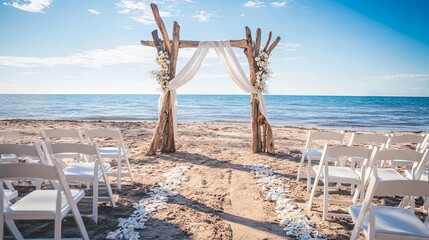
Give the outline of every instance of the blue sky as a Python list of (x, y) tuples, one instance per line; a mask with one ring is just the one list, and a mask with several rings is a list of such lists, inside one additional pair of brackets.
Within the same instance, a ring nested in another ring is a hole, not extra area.
[[(169, 32), (175, 19), (181, 26), (181, 40), (214, 40), (243, 39), (245, 35), (244, 27), (249, 26), (254, 32), (257, 27), (261, 28), (264, 43), (269, 31), (282, 38), (281, 44), (275, 49), (270, 58), (270, 68), (273, 72), (273, 77), (269, 83), (269, 94), (320, 95), (378, 95), (401, 96), (429, 96), (429, 13), (429, 0), (385, 0), (373, 1), (367, 0), (353, 1), (349, 0), (327, 1), (293, 0), (289, 1), (201, 0), (158, 0), (157, 3)], [(126, 94), (159, 93), (156, 81), (150, 77), (150, 71), (158, 68), (155, 62), (155, 49), (139, 45), (141, 40), (151, 40), (151, 30), (156, 29), (148, 1), (128, 0), (2, 0), (0, 7), (0, 93), (122, 93)], [(213, 94), (241, 94), (240, 90), (230, 79), (214, 52), (210, 52), (204, 64), (195, 78), (179, 90), (178, 93)], [(178, 68), (182, 67), (193, 53), (192, 49), (180, 50)], [(248, 66), (242, 50), (236, 50), (237, 55), (244, 69), (248, 72)]]

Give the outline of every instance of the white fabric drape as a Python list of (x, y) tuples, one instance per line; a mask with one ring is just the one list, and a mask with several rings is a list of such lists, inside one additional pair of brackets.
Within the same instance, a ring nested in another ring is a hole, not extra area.
[[(173, 119), (173, 123), (175, 134), (177, 127), (177, 99), (176, 90), (184, 85), (193, 78), (201, 66), (208, 52), (209, 48), (214, 48), (221, 61), (225, 67), (233, 81), (246, 93), (258, 93), (259, 105), (261, 113), (268, 119), (266, 107), (263, 94), (257, 91), (251, 84), (247, 77), (230, 45), (230, 41), (200, 41), (197, 49), (189, 61), (184, 67), (169, 83), (168, 87), (171, 93)], [(161, 93), (158, 104), (158, 110), (161, 111), (163, 99), (165, 98), (167, 93), (166, 92), (162, 94)]]

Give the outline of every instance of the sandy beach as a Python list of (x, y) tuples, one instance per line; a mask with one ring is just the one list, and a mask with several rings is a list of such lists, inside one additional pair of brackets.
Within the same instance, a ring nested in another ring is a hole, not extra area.
[[(305, 214), (316, 223), (316, 228), (330, 239), (348, 239), (353, 225), (351, 219), (331, 219), (322, 223), (320, 204), (316, 204), (312, 211), (305, 211), (305, 204), (308, 199), (305, 181), (296, 181), (297, 169), (301, 155), (299, 151), (304, 145), (308, 129), (296, 127), (273, 127), (277, 155), (259, 154), (252, 154), (250, 150), (251, 140), (250, 125), (207, 123), (179, 123), (176, 139), (177, 152), (172, 154), (162, 154), (148, 157), (144, 155), (148, 149), (155, 126), (155, 122), (98, 122), (76, 121), (20, 120), (0, 120), (0, 130), (18, 129), (23, 132), (23, 143), (30, 143), (43, 140), (38, 132), (42, 128), (62, 128), (66, 129), (87, 128), (121, 128), (127, 147), (131, 150), (130, 161), (135, 179), (135, 184), (125, 180), (122, 190), (113, 189), (117, 207), (113, 209), (109, 204), (99, 203), (99, 223), (95, 224), (85, 216), (84, 221), (91, 239), (105, 239), (108, 233), (117, 229), (118, 218), (131, 216), (133, 205), (145, 196), (150, 187), (164, 180), (163, 173), (176, 166), (190, 166), (190, 170), (185, 173), (189, 180), (182, 182), (178, 195), (170, 198), (166, 209), (153, 213), (147, 223), (147, 228), (139, 232), (142, 239), (283, 239), (287, 238), (275, 215), (274, 202), (266, 201), (265, 196), (260, 187), (256, 185), (256, 179), (248, 167), (257, 164), (265, 164), (272, 168), (274, 172), (284, 178), (283, 182), (291, 188), (290, 197), (303, 209)], [(53, 222), (31, 223), (24, 221), (16, 222), (26, 237), (53, 236)], [(69, 217), (63, 223), (63, 236), (79, 236), (73, 218)], [(82, 203), (81, 212), (90, 208)], [(351, 133), (347, 132), (345, 141), (350, 138)], [(116, 180), (111, 178), (112, 187)], [(346, 192), (342, 195), (349, 197)], [(387, 132), (377, 132), (382, 134)]]

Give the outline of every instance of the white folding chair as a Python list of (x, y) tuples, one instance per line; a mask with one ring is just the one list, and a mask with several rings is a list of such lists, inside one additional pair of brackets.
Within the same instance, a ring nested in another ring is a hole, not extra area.
[(377, 177), (371, 179), (365, 199), (362, 205), (354, 205), (349, 208), (349, 212), (355, 225), (350, 240), (357, 240), (362, 230), (367, 240), (368, 239), (405, 240), (429, 239), (429, 228), (417, 217), (410, 211), (400, 207), (382, 206), (373, 204), (371, 199), (375, 196), (429, 196), (429, 182), (416, 180), (383, 180)]
[[(91, 197), (92, 201), (92, 214), (87, 216), (92, 218), (97, 224), (98, 218), (98, 200), (109, 200), (114, 208), (116, 205), (114, 201), (111, 187), (106, 173), (110, 168), (110, 163), (103, 163), (96, 144), (65, 143), (50, 143), (49, 141), (45, 141), (44, 147), (51, 157), (51, 161), (61, 161), (55, 158), (59, 154), (72, 152), (81, 154), (86, 156), (89, 161), (87, 162), (78, 162), (70, 164), (63, 169), (64, 175), (68, 181), (78, 182), (82, 182), (86, 183), (88, 187), (92, 186), (93, 192)], [(99, 196), (99, 180), (103, 180), (109, 197), (103, 197)]]
[[(389, 149), (398, 149), (400, 148), (399, 144), (404, 145), (402, 144), (407, 144), (411, 147), (415, 149), (417, 151), (421, 150), (421, 147), (424, 142), (425, 138), (425, 136), (420, 134), (404, 134), (400, 135), (392, 134), (391, 135), (387, 144), (386, 148)], [(410, 168), (413, 164), (414, 163), (405, 159), (396, 159), (396, 160), (388, 162), (388, 163), (392, 165), (392, 167), (401, 166), (406, 166)]]
[[(61, 240), (61, 229), (62, 219), (71, 211), (81, 234), (84, 240), (89, 238), (76, 204), (84, 197), (84, 191), (80, 190), (70, 190), (61, 169), (56, 165), (50, 165), (23, 163), (4, 163), (0, 165), (0, 195), (5, 196), (3, 185), (4, 181), (8, 180), (23, 179), (45, 179), (51, 181), (56, 190), (35, 190), (26, 195), (13, 204), (3, 197), (0, 197), (0, 239), (4, 239), (4, 222), (7, 225), (14, 238), (20, 240), (24, 238), (15, 224), (14, 220), (24, 220), (51, 219), (55, 221), (54, 239)], [(28, 145), (18, 145), (19, 147), (26, 148), (24, 151), (28, 151)], [(37, 151), (37, 144), (32, 146)]]
[[(20, 144), (21, 142), (21, 133), (17, 130), (4, 130), (0, 131), (0, 143), (9, 143)], [(18, 162), (19, 160), (19, 156), (15, 154), (1, 154), (0, 156), (0, 160), (3, 162)]]
[[(345, 217), (350, 217), (346, 214), (344, 214), (329, 212), (329, 206), (332, 204), (343, 204), (349, 205), (356, 202), (358, 199), (363, 200), (363, 195), (361, 190), (364, 185), (364, 179), (359, 176), (351, 167), (341, 166), (335, 166), (329, 165), (328, 160), (331, 159), (354, 157), (362, 158), (367, 160), (371, 157), (372, 149), (363, 147), (349, 146), (328, 146), (326, 143), (320, 163), (317, 167), (315, 180), (312, 187), (308, 206), (308, 210), (311, 210), (314, 201), (318, 200), (323, 202), (323, 220), (327, 219), (328, 216)], [(329, 183), (356, 185), (359, 193), (360, 193), (360, 197), (356, 195), (352, 200), (335, 200), (329, 198)], [(323, 183), (323, 199), (315, 199), (315, 194), (320, 179)], [(361, 170), (364, 176), (365, 175), (366, 165), (364, 165)]]
[[(348, 144), (348, 146), (363, 146), (372, 148), (372, 147), (376, 146), (380, 149), (382, 149), (386, 146), (389, 139), (389, 135), (383, 135), (368, 133), (353, 133)], [(363, 163), (363, 159), (359, 158), (349, 158), (346, 160), (350, 161), (352, 168), (354, 168), (357, 164), (359, 165)]]
[[(120, 129), (89, 129), (85, 128), (85, 135), (88, 142), (96, 142), (97, 140), (104, 139), (102, 142), (98, 141), (100, 145), (99, 149), (101, 158), (116, 159), (117, 161), (116, 173), (112, 172), (108, 175), (116, 176), (117, 180), (117, 185), (118, 189), (121, 189), (122, 181), (122, 177), (128, 177), (132, 183), (133, 181), (130, 164), (128, 159), (129, 149), (126, 149), (122, 135)], [(124, 160), (127, 169), (125, 173), (122, 170), (122, 164)], [(111, 141), (111, 144), (115, 144), (117, 146), (111, 146), (107, 147), (106, 141)]]
[[(59, 143), (63, 142), (68, 143), (85, 143), (85, 142), (80, 130), (76, 129), (41, 129), (41, 134), (45, 141), (48, 140), (53, 143)], [(71, 153), (65, 153), (57, 154), (56, 157), (58, 159), (79, 159), (82, 157), (81, 154), (77, 153), (69, 152)]]
[(311, 175), (312, 165), (312, 161), (319, 161), (322, 155), (322, 150), (319, 148), (317, 148), (317, 143), (325, 144), (328, 143), (340, 145), (342, 144), (344, 137), (344, 131), (340, 132), (322, 131), (317, 131), (309, 130), (305, 146), (303, 150), (301, 150), (302, 156), (298, 170), (297, 176), (297, 180), (300, 180), (301, 176), (301, 169), (303, 166), (305, 159), (307, 159), (307, 192), (310, 192), (311, 186), (311, 181), (312, 173)]

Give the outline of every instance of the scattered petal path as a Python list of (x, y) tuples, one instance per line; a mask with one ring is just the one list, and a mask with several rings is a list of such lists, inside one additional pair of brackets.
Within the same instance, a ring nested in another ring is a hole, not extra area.
[(324, 239), (324, 235), (316, 230), (314, 226), (315, 224), (309, 220), (305, 214), (301, 213), (301, 209), (289, 198), (289, 187), (283, 184), (283, 180), (277, 175), (266, 165), (259, 164), (251, 167), (251, 172), (258, 178), (257, 183), (262, 189), (263, 191), (267, 193), (266, 200), (272, 201), (276, 202), (275, 210), (277, 214), (277, 218), (280, 220), (280, 224), (285, 226), (284, 230), (287, 235), (296, 237), (299, 239)]
[(121, 239), (136, 240), (140, 238), (139, 234), (136, 230), (146, 228), (145, 223), (148, 219), (148, 214), (166, 208), (167, 201), (169, 196), (174, 196), (179, 193), (175, 190), (181, 185), (182, 181), (186, 181), (187, 177), (183, 174), (190, 168), (187, 166), (178, 166), (163, 174), (166, 180), (158, 184), (159, 186), (150, 188), (149, 193), (149, 197), (144, 198), (134, 205), (135, 210), (131, 216), (127, 218), (119, 218), (118, 221), (119, 222), (117, 231), (109, 232), (106, 239), (112, 240)]

